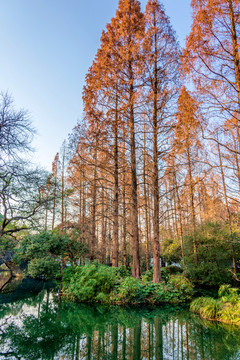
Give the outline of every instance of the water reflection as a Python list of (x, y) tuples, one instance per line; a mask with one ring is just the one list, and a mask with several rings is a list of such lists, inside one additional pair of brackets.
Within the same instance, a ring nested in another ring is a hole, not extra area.
[[(231, 360), (240, 358), (240, 328), (204, 321), (186, 311), (182, 311), (170, 309), (129, 309), (117, 307), (108, 308), (101, 306), (78, 305), (61, 302), (56, 293), (48, 289), (40, 289), (27, 298), (16, 299), (16, 294), (10, 302), (9, 295), (0, 295), (1, 308), (0, 313), (0, 359), (69, 359), (74, 360), (83, 359), (90, 360), (94, 359), (115, 360), (125, 359), (137, 360), (141, 359), (154, 360)], [(3, 303), (5, 296), (8, 301)]]

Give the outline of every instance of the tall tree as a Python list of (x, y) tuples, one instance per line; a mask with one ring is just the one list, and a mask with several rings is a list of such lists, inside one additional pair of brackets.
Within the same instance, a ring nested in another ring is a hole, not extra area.
[(189, 190), (190, 198), (191, 218), (193, 233), (193, 247), (196, 264), (198, 260), (197, 255), (196, 232), (197, 221), (196, 217), (195, 204), (195, 183), (193, 174), (193, 170), (196, 163), (199, 159), (200, 155), (201, 144), (199, 134), (199, 130), (201, 126), (201, 120), (198, 108), (197, 102), (191, 94), (183, 87), (180, 94), (178, 102), (178, 121), (175, 128), (175, 148), (178, 152), (178, 153), (183, 155), (186, 161), (187, 167), (187, 182)]
[[(152, 124), (153, 142), (153, 188), (154, 210), (153, 224), (154, 240), (153, 263), (153, 281), (158, 283), (161, 279), (160, 262), (159, 222), (159, 152), (163, 152), (166, 147), (163, 140), (167, 133), (166, 128), (167, 123), (174, 110), (174, 99), (176, 95), (178, 87), (179, 59), (179, 49), (174, 32), (160, 2), (156, 0), (149, 0), (147, 4), (145, 17), (146, 23), (146, 37), (144, 46), (145, 54), (146, 74), (148, 97), (148, 105), (152, 112), (151, 120)], [(159, 146), (159, 139), (161, 142)]]
[(138, 223), (138, 205), (137, 182), (136, 144), (136, 136), (135, 131), (136, 116), (135, 111), (137, 99), (137, 93), (136, 95), (138, 75), (140, 66), (140, 57), (139, 57), (141, 41), (144, 33), (144, 24), (143, 15), (141, 11), (139, 1), (135, 0), (120, 0), (119, 3), (115, 18), (112, 19), (111, 27), (114, 31), (114, 35), (111, 46), (113, 56), (118, 57), (118, 62), (120, 77), (120, 81), (119, 86), (125, 98), (125, 107), (123, 115), (129, 128), (130, 137), (129, 141), (130, 145), (131, 182), (131, 197), (132, 247), (133, 255), (132, 274), (135, 278), (139, 278), (140, 274), (139, 234)]

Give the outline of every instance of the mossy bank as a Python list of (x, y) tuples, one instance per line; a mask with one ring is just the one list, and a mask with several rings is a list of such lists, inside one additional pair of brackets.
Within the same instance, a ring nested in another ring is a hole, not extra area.
[(231, 287), (230, 285), (222, 285), (218, 292), (218, 300), (210, 297), (200, 297), (194, 300), (190, 305), (190, 310), (195, 313), (197, 313), (203, 318), (210, 320), (214, 320), (222, 322), (229, 323), (237, 325), (240, 325), (240, 298), (239, 289)]

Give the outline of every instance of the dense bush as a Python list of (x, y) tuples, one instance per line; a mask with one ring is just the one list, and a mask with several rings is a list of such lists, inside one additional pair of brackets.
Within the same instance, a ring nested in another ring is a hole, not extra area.
[(116, 268), (115, 267), (116, 274), (120, 276), (122, 278), (124, 278), (131, 275), (131, 271), (130, 268), (126, 268), (123, 264), (122, 266), (120, 266)]
[(170, 275), (180, 274), (184, 271), (183, 270), (180, 266), (174, 265), (169, 265), (164, 269), (166, 269), (166, 273)]
[(162, 257), (163, 255), (163, 260), (168, 263), (177, 263), (181, 261), (181, 255), (182, 257), (181, 251), (181, 247), (180, 240), (178, 239), (164, 239), (162, 243), (162, 252), (163, 250)]
[(139, 302), (139, 300), (141, 300), (142, 291), (140, 282), (131, 276), (129, 276), (124, 279), (121, 282), (117, 290), (117, 294), (116, 299), (125, 303)]
[(193, 295), (193, 288), (192, 284), (190, 280), (186, 278), (181, 275), (171, 275), (169, 279), (169, 284), (173, 286), (176, 289), (182, 291), (183, 295), (188, 299), (191, 299)]
[(83, 302), (107, 302), (106, 296), (113, 290), (115, 285), (119, 282), (120, 277), (117, 273), (116, 268), (110, 267), (96, 263), (92, 263), (87, 265), (83, 266), (72, 267), (64, 270), (63, 277), (63, 293), (69, 298), (76, 301)]
[(177, 279), (172, 278), (169, 283), (165, 282), (158, 284), (151, 283), (151, 272), (147, 272), (141, 279), (137, 280), (131, 276), (122, 277), (121, 274), (126, 275), (126, 270), (122, 269), (110, 267), (96, 263), (92, 263), (84, 266), (72, 267), (64, 270), (63, 279), (63, 293), (68, 299), (80, 302), (94, 302), (107, 303), (130, 304), (152, 304), (171, 303), (176, 304), (185, 302), (189, 300), (192, 292), (192, 288), (188, 279), (180, 279), (180, 275)]
[(233, 323), (239, 325), (240, 325), (240, 300), (239, 289), (233, 288), (229, 285), (222, 285), (219, 290), (218, 294), (220, 298), (216, 299), (209, 297), (201, 297), (196, 299), (191, 303), (190, 308), (191, 311), (200, 314), (201, 317), (206, 318), (212, 320), (216, 320), (229, 323)]
[[(142, 281), (144, 282), (148, 282), (153, 280), (153, 268), (152, 268), (149, 270), (145, 271), (141, 277)], [(167, 273), (167, 268), (161, 268), (161, 279), (162, 281), (167, 282), (169, 278), (168, 271)]]
[(61, 274), (60, 270), (65, 266), (67, 262), (75, 264), (77, 259), (85, 255), (88, 251), (88, 247), (78, 240), (79, 233), (75, 237), (73, 233), (71, 236), (64, 232), (56, 231), (45, 231), (35, 234), (30, 234), (24, 237), (19, 247), (16, 251), (14, 259), (19, 264), (26, 262), (28, 263), (28, 270), (27, 274), (34, 278), (42, 277), (46, 279), (59, 277)]
[(47, 256), (43, 258), (35, 258), (31, 261), (30, 262), (28, 268), (28, 274), (33, 278), (40, 278), (44, 276), (46, 280), (54, 278), (59, 271), (60, 273), (60, 270), (59, 263), (53, 258), (49, 256), (47, 258)]
[[(233, 241), (235, 245), (235, 255), (237, 263), (240, 263), (240, 234), (239, 227), (233, 227), (231, 236), (228, 223), (214, 223), (208, 222), (200, 225), (195, 234), (195, 240), (197, 249), (198, 261), (196, 265), (193, 247), (193, 234), (184, 237), (184, 256), (185, 264), (183, 268), (183, 274), (199, 286), (218, 287), (225, 283), (234, 283), (234, 281), (231, 270), (232, 270), (232, 249), (231, 245)], [(172, 263), (181, 262), (181, 249), (179, 239), (168, 239), (163, 242), (163, 259), (168, 262)], [(181, 268), (171, 265), (165, 269), (171, 274), (181, 272)]]
[[(226, 224), (212, 223), (207, 223), (200, 227), (196, 234), (196, 242), (198, 254), (198, 263), (196, 266), (194, 259), (194, 254), (192, 246), (192, 236), (185, 237), (185, 257), (186, 265), (189, 277), (195, 282), (212, 286), (219, 286), (225, 283), (232, 283), (232, 276), (230, 272), (232, 265), (232, 253), (231, 244), (229, 241), (229, 229)], [(236, 243), (240, 244), (237, 233), (232, 234), (236, 239)], [(236, 245), (236, 256), (239, 257), (239, 246)]]

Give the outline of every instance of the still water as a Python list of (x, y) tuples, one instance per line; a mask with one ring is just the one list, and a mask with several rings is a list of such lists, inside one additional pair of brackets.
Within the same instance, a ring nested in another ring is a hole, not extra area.
[(2, 286), (0, 281), (0, 350), (0, 359), (27, 359), (31, 360), (44, 359), (69, 359), (73, 360), (82, 359), (90, 360), (94, 359), (103, 360), (129, 359), (134, 360), (144, 359), (167, 360), (240, 360), (240, 328), (227, 325), (204, 321), (186, 310), (169, 308), (131, 308), (95, 306), (80, 304), (66, 303), (59, 298), (57, 291), (51, 288), (51, 284), (26, 279), (21, 282), (11, 281)]

